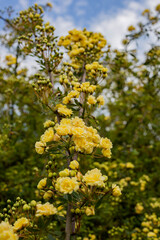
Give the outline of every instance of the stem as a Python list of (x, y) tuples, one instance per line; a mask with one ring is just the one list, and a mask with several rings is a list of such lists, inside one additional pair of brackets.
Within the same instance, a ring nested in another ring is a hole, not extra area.
[(54, 85), (53, 72), (51, 71), (47, 61), (47, 57), (46, 59), (45, 54), (43, 50), (42, 55), (45, 62), (45, 66), (47, 70), (49, 77), (50, 80), (52, 84), (52, 91), (54, 94)]
[[(81, 79), (81, 83), (84, 83), (86, 78), (86, 73), (85, 64), (84, 62), (83, 69), (83, 74)], [(81, 92), (80, 97), (80, 103), (83, 105), (85, 97), (85, 93)], [(81, 117), (83, 113), (84, 109), (83, 111), (83, 107), (81, 107), (79, 112), (79, 116)]]
[(65, 240), (70, 240), (72, 229), (72, 218), (71, 209), (71, 205), (72, 204), (68, 203), (67, 212), (66, 223), (65, 234), (66, 232)]

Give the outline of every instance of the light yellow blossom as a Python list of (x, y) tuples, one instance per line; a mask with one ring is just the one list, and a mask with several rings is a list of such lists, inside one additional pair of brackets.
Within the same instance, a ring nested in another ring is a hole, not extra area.
[(0, 224), (0, 239), (3, 240), (18, 240), (19, 238), (17, 234), (15, 233), (14, 233), (12, 225), (11, 225), (7, 222), (2, 221)]
[(44, 178), (40, 180), (37, 186), (38, 189), (42, 189), (46, 186), (47, 182), (47, 178)]
[(69, 167), (74, 170), (79, 168), (79, 164), (78, 161), (74, 160), (72, 162), (71, 160)]
[(23, 228), (28, 226), (29, 224), (29, 220), (27, 218), (23, 217), (21, 218), (19, 218), (14, 224), (14, 228), (13, 226), (14, 231), (17, 231)]
[(79, 188), (79, 183), (78, 183), (76, 178), (75, 177), (71, 178), (67, 177), (59, 177), (57, 180), (56, 184), (55, 186), (58, 191), (64, 194), (65, 194), (69, 193), (70, 195), (73, 191), (77, 191)]
[(41, 141), (39, 141), (35, 143), (35, 149), (38, 154), (43, 154), (45, 150), (46, 147), (46, 143)]
[(46, 216), (53, 215), (57, 213), (57, 209), (51, 204), (48, 202), (44, 204), (37, 204), (37, 206), (36, 217), (43, 216), (43, 215)]
[(91, 170), (90, 170), (83, 176), (83, 180), (87, 185), (94, 186), (98, 186), (103, 187), (105, 186), (104, 181), (107, 179), (103, 176), (102, 175), (102, 174), (100, 170), (96, 168)]
[(93, 206), (89, 207), (86, 207), (86, 208), (85, 212), (87, 216), (95, 215), (95, 210)]

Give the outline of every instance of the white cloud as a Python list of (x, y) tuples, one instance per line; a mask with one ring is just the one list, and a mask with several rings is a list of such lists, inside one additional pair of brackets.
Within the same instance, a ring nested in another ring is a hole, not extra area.
[(24, 9), (24, 8), (28, 8), (28, 1), (26, 0), (19, 0), (19, 3), (20, 7)]
[(119, 11), (108, 13), (110, 14), (104, 14), (106, 13), (102, 12), (95, 18), (91, 21), (92, 23), (90, 26), (90, 30), (95, 31), (101, 32), (106, 38), (111, 45), (115, 48), (121, 48), (122, 46), (121, 42), (127, 32), (127, 27), (130, 25), (136, 25), (137, 22), (141, 21), (142, 17), (141, 18), (141, 13), (145, 8), (149, 8), (153, 9), (159, 2), (159, 0), (147, 0), (143, 1), (138, 1), (140, 2), (133, 1), (128, 3), (126, 0), (126, 5), (125, 3), (126, 8), (120, 9), (117, 10)]
[(74, 23), (74, 21), (71, 16), (67, 16), (61, 17), (63, 16), (58, 16), (57, 18), (53, 18), (49, 16), (46, 16), (44, 17), (45, 21), (50, 22), (50, 24), (54, 26), (56, 29), (55, 34), (56, 32), (57, 37), (58, 36), (66, 35), (68, 32), (70, 30), (77, 27), (76, 26)]
[(40, 4), (44, 5), (48, 2), (50, 2), (53, 6), (52, 11), (56, 13), (57, 14), (63, 14), (67, 12), (69, 6), (72, 4), (73, 0), (53, 0), (55, 1), (51, 0), (52, 1), (44, 0), (38, 0), (34, 2)]
[(85, 14), (86, 12), (86, 7), (88, 4), (89, 3), (85, 0), (78, 0), (80, 1), (76, 1), (75, 8), (75, 12), (77, 16), (81, 16)]

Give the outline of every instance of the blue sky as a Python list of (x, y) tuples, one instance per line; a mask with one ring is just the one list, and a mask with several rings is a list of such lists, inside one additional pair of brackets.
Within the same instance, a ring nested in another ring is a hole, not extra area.
[(54, 8), (45, 12), (45, 21), (49, 21), (56, 27), (56, 31), (57, 35), (63, 35), (67, 34), (68, 30), (75, 28), (82, 29), (85, 27), (89, 30), (101, 32), (103, 34), (104, 34), (108, 41), (114, 47), (121, 48), (121, 41), (127, 31), (128, 25), (134, 24), (141, 19), (141, 12), (146, 8), (154, 8), (160, 1), (160, 0), (49, 0), (0, 0), (0, 8), (3, 9), (8, 6), (12, 6), (15, 10), (17, 12), (24, 9), (29, 6), (35, 3), (44, 4), (48, 2), (51, 2)]
[[(107, 41), (113, 48), (122, 49), (122, 40), (127, 32), (128, 25), (136, 25), (136, 23), (142, 20), (141, 12), (146, 8), (154, 9), (156, 5), (160, 3), (160, 0), (49, 0), (0, 0), (0, 9), (2, 10), (6, 7), (11, 6), (15, 9), (15, 13), (27, 8), (35, 3), (42, 4), (44, 5), (48, 2), (52, 3), (53, 8), (49, 10), (44, 13), (44, 19), (47, 23), (49, 21), (56, 29), (56, 35), (59, 36), (66, 35), (68, 31), (74, 28), (81, 29), (85, 27), (90, 31), (99, 32), (103, 34), (107, 40)], [(143, 54), (145, 50), (149, 49), (150, 45), (144, 40), (139, 47), (139, 54), (142, 60), (143, 58)], [(26, 61), (22, 63), (23, 66), (27, 66), (29, 69), (33, 69), (36, 65), (34, 58), (28, 57)], [(0, 45), (0, 64), (3, 64), (3, 60), (7, 54), (12, 53), (7, 49)], [(2, 32), (2, 23), (0, 19), (0, 32)]]

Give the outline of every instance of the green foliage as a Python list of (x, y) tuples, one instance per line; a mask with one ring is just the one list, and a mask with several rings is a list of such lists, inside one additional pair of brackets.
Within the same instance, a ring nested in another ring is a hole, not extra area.
[[(77, 234), (77, 239), (95, 239), (93, 235), (99, 240), (103, 239), (114, 240), (136, 240), (140, 239), (145, 240), (149, 238), (158, 240), (160, 236), (157, 230), (160, 223), (160, 191), (159, 172), (160, 160), (159, 153), (160, 145), (159, 141), (160, 131), (160, 78), (159, 74), (160, 54), (159, 44), (151, 44), (148, 51), (144, 53), (143, 59), (139, 59), (138, 48), (131, 49), (130, 44), (146, 37), (151, 42), (149, 37), (151, 33), (159, 40), (159, 33), (157, 29), (159, 22), (159, 10), (158, 5), (154, 14), (147, 10), (143, 12), (145, 19), (143, 23), (139, 23), (135, 29), (132, 25), (128, 28), (130, 32), (123, 41), (124, 45), (124, 50), (114, 50), (109, 46), (105, 53), (104, 65), (109, 69), (107, 78), (104, 72), (102, 79), (101, 87), (97, 89), (96, 96), (100, 93), (105, 94), (107, 111), (96, 111), (97, 119), (90, 115), (96, 108), (89, 108), (86, 103), (87, 97), (80, 102), (69, 103), (67, 106), (73, 110), (76, 116), (84, 109), (82, 116), (88, 124), (99, 130), (101, 136), (111, 139), (113, 145), (112, 158), (106, 161), (97, 149), (95, 156), (80, 154), (83, 173), (90, 168), (98, 167), (105, 174), (109, 177), (109, 181), (120, 185), (123, 194), (120, 198), (111, 196), (109, 188), (113, 187), (108, 183), (105, 195), (93, 196), (87, 203), (95, 201), (97, 209), (95, 216), (85, 216), (81, 224), (81, 229)], [(52, 180), (56, 179), (56, 169), (63, 170), (68, 164), (64, 165), (63, 160), (72, 158), (74, 154), (66, 144), (66, 142), (59, 143), (45, 155), (45, 159), (39, 157), (35, 152), (34, 147), (35, 143), (42, 133), (42, 125), (46, 119), (53, 119), (56, 115), (59, 122), (60, 116), (54, 108), (56, 104), (60, 103), (67, 92), (70, 86), (66, 79), (73, 82), (72, 70), (77, 79), (84, 73), (83, 58), (87, 56), (85, 52), (80, 54), (75, 63), (82, 63), (78, 70), (71, 65), (64, 64), (61, 71), (65, 85), (65, 93), (59, 88), (53, 90), (53, 80), (56, 84), (60, 71), (57, 67), (60, 63), (63, 55), (57, 45), (57, 38), (54, 34), (54, 27), (43, 23), (43, 10), (36, 5), (27, 10), (15, 19), (6, 21), (9, 38), (5, 35), (3, 41), (8, 48), (14, 50), (16, 58), (12, 56), (5, 60), (5, 66), (0, 68), (0, 148), (0, 193), (0, 206), (9, 208), (6, 204), (7, 199), (11, 199), (13, 203), (18, 195), (22, 198), (20, 205), (22, 210), (26, 204), (23, 199), (29, 202), (29, 208), (33, 211), (30, 201), (35, 198), (39, 200), (43, 190), (39, 194), (35, 188), (39, 180), (46, 175), (45, 168), (47, 173), (48, 183), (51, 188)], [(31, 229), (38, 239), (64, 239), (64, 215), (47, 218), (47, 220), (39, 219)], [(25, 69), (21, 69), (21, 61), (28, 55), (35, 55), (41, 70), (34, 75), (29, 77)], [(58, 208), (62, 204), (66, 207), (68, 202), (81, 200), (84, 196), (75, 192), (71, 195), (66, 193), (57, 203), (56, 196), (52, 196)], [(73, 211), (79, 222), (79, 230), (82, 211), (74, 207)], [(94, 77), (97, 73), (93, 76), (87, 76), (92, 84), (98, 84)], [(150, 221), (147, 232), (144, 229), (146, 221)], [(68, 149), (70, 156), (64, 156), (64, 149)], [(48, 57), (44, 56), (44, 52), (48, 52)], [(157, 236), (149, 236), (150, 232)], [(40, 233), (36, 225), (41, 228)], [(59, 159), (57, 164), (54, 158)], [(67, 51), (72, 51), (68, 46)], [(8, 213), (3, 212), (3, 217)], [(28, 239), (32, 239), (28, 233)], [(14, 215), (14, 208), (11, 214)], [(90, 63), (92, 59), (88, 58)], [(27, 210), (29, 215), (31, 211)]]

